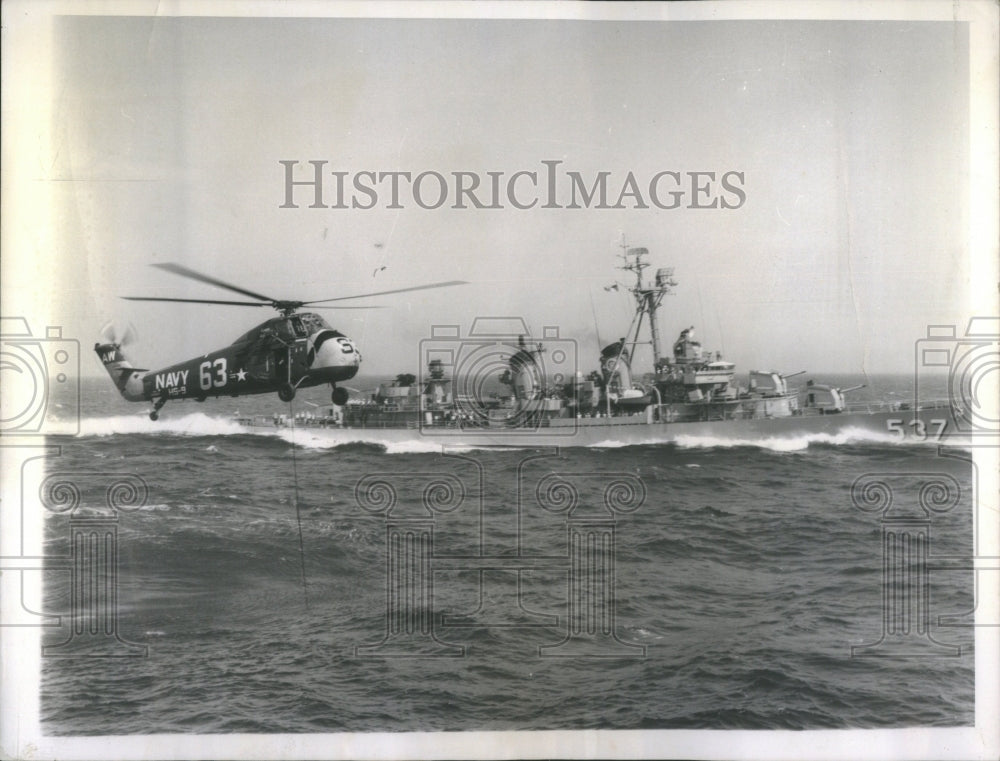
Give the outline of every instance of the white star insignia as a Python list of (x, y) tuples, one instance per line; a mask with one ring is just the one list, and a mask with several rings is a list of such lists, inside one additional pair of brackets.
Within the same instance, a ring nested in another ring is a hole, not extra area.
[(246, 380), (246, 372), (242, 367), (236, 374), (237, 380), (241, 382)]

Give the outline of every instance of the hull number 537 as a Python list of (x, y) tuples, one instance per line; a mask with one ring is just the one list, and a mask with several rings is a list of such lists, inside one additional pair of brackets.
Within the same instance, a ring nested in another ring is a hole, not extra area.
[(886, 421), (888, 432), (898, 434), (899, 439), (907, 438), (906, 428), (912, 429), (910, 437), (920, 441), (936, 441), (940, 439), (947, 426), (947, 419), (932, 419), (926, 422), (918, 417), (911, 420), (906, 420), (895, 418), (891, 418)]

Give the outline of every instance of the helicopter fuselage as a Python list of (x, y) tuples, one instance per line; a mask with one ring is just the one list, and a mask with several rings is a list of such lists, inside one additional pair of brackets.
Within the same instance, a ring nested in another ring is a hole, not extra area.
[(350, 339), (332, 328), (316, 313), (296, 311), (309, 304), (318, 309), (371, 308), (336, 306), (329, 303), (458, 285), (466, 281), (450, 281), (398, 288), (376, 292), (308, 301), (276, 299), (196, 271), (178, 263), (160, 262), (153, 266), (177, 275), (238, 294), (247, 300), (134, 296), (123, 296), (128, 301), (211, 304), (247, 307), (272, 307), (282, 314), (257, 326), (223, 349), (155, 371), (135, 369), (121, 351), (126, 338), (105, 337), (105, 343), (95, 344), (95, 350), (122, 396), (129, 401), (154, 401), (150, 418), (156, 421), (159, 409), (169, 400), (192, 398), (199, 401), (216, 396), (236, 396), (276, 391), (283, 401), (292, 402), (298, 388), (328, 383), (332, 386), (331, 401), (341, 406), (348, 401), (347, 389), (337, 387), (336, 382), (350, 379), (357, 374), (361, 359), (358, 349)]
[(357, 374), (361, 360), (360, 352), (350, 339), (332, 328), (318, 315), (307, 313), (273, 318), (247, 332), (228, 347), (154, 371), (138, 370), (130, 366), (117, 344), (98, 344), (95, 349), (125, 398), (131, 401), (153, 401), (158, 403), (173, 399), (204, 399), (214, 397), (280, 392), (348, 380)]

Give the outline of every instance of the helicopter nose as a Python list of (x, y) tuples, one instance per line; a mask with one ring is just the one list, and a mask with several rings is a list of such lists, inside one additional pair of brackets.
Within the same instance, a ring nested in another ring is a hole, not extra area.
[(356, 347), (350, 339), (334, 331), (328, 331), (318, 335), (314, 343), (316, 353), (313, 368), (358, 367), (362, 358)]

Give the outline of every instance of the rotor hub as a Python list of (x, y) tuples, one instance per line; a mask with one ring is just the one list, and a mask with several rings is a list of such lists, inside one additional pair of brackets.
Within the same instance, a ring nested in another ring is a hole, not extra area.
[(282, 300), (274, 300), (271, 305), (280, 312), (282, 316), (286, 317), (290, 316), (306, 303), (302, 301)]

